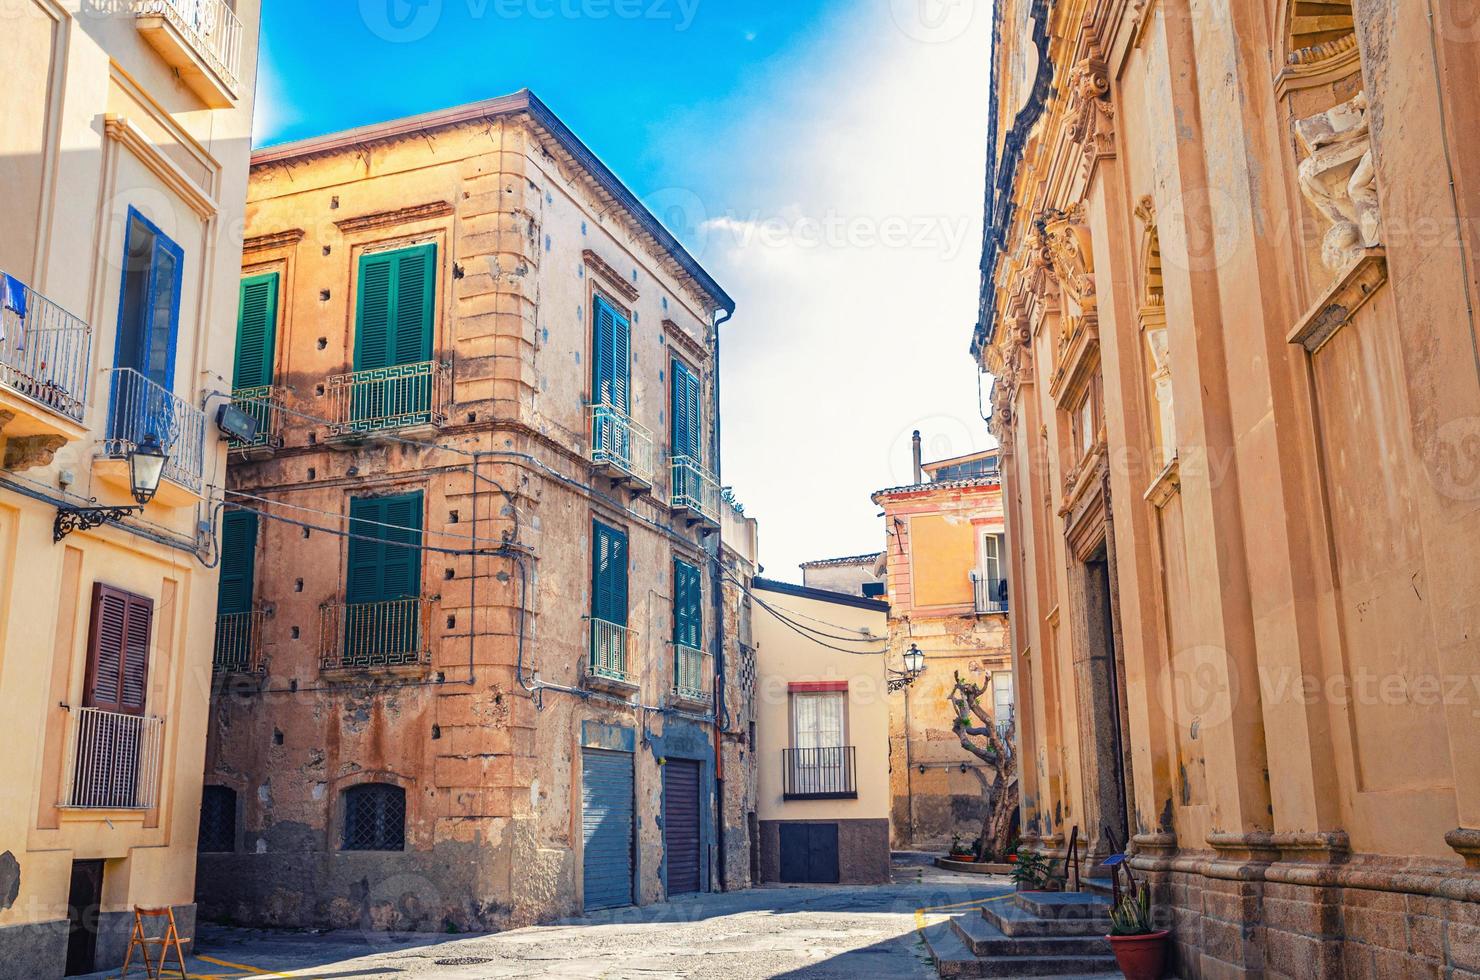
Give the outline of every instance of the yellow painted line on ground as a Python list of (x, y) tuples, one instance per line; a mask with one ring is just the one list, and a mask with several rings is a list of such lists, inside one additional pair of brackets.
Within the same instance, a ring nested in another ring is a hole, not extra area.
[(981, 899), (976, 899), (954, 904), (920, 908), (915, 911), (915, 919), (917, 931), (923, 931), (926, 926), (926, 913), (957, 911), (968, 911), (974, 908), (982, 908), (988, 903), (1006, 900), (1013, 897), (1014, 892), (1004, 895)]
[(280, 978), (284, 980), (291, 980), (294, 974), (261, 969), (247, 965), (235, 963), (197, 954), (195, 958), (214, 965), (226, 967), (253, 976)]

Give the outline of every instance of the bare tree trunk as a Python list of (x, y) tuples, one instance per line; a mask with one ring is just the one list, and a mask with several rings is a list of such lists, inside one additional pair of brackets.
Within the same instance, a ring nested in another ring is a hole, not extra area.
[(1020, 803), (1014, 740), (1016, 719), (1009, 717), (1004, 723), (994, 717), (980, 704), (985, 689), (966, 680), (957, 671), (954, 686), (948, 697), (956, 711), (955, 730), (962, 746), (991, 767), (993, 777), (989, 783), (983, 780), (988, 807), (976, 856), (979, 860), (989, 855), (999, 861), (1006, 858), (1013, 834), (1013, 820)]

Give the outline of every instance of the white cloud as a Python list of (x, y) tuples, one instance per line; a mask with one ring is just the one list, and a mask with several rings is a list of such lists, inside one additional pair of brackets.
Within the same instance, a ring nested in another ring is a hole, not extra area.
[(877, 0), (862, 17), (857, 6), (815, 45), (759, 79), (740, 106), (706, 107), (690, 132), (713, 189), (697, 196), (726, 203), (695, 222), (699, 257), (738, 302), (737, 316), (724, 327), (724, 480), (761, 522), (762, 559), (774, 577), (795, 578), (801, 560), (883, 549), (885, 533), (869, 496), (874, 490), (911, 482), (909, 435), (918, 426), (925, 434), (927, 460), (988, 448), (992, 443), (978, 411), (976, 375), (966, 348), (976, 313), (985, 163), (990, 7), (981, 2), (963, 33), (943, 41), (901, 29), (889, 2)]

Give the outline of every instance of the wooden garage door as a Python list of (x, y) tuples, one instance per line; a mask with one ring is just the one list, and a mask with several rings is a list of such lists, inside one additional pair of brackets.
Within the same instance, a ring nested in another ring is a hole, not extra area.
[(700, 787), (701, 764), (697, 761), (669, 759), (663, 767), (664, 798), (664, 832), (667, 867), (668, 895), (701, 892)]
[(782, 883), (838, 883), (840, 879), (838, 825), (834, 823), (782, 823), (779, 829), (780, 879)]
[(592, 749), (583, 749), (582, 754), (582, 788), (584, 908), (588, 911), (631, 905), (633, 901), (634, 780), (632, 754)]

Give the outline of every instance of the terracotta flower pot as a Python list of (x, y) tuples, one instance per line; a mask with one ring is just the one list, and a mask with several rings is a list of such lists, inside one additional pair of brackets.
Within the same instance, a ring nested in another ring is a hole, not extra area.
[(1167, 954), (1168, 931), (1160, 931), (1151, 934), (1134, 936), (1108, 936), (1119, 967), (1126, 980), (1161, 980), (1165, 970)]

